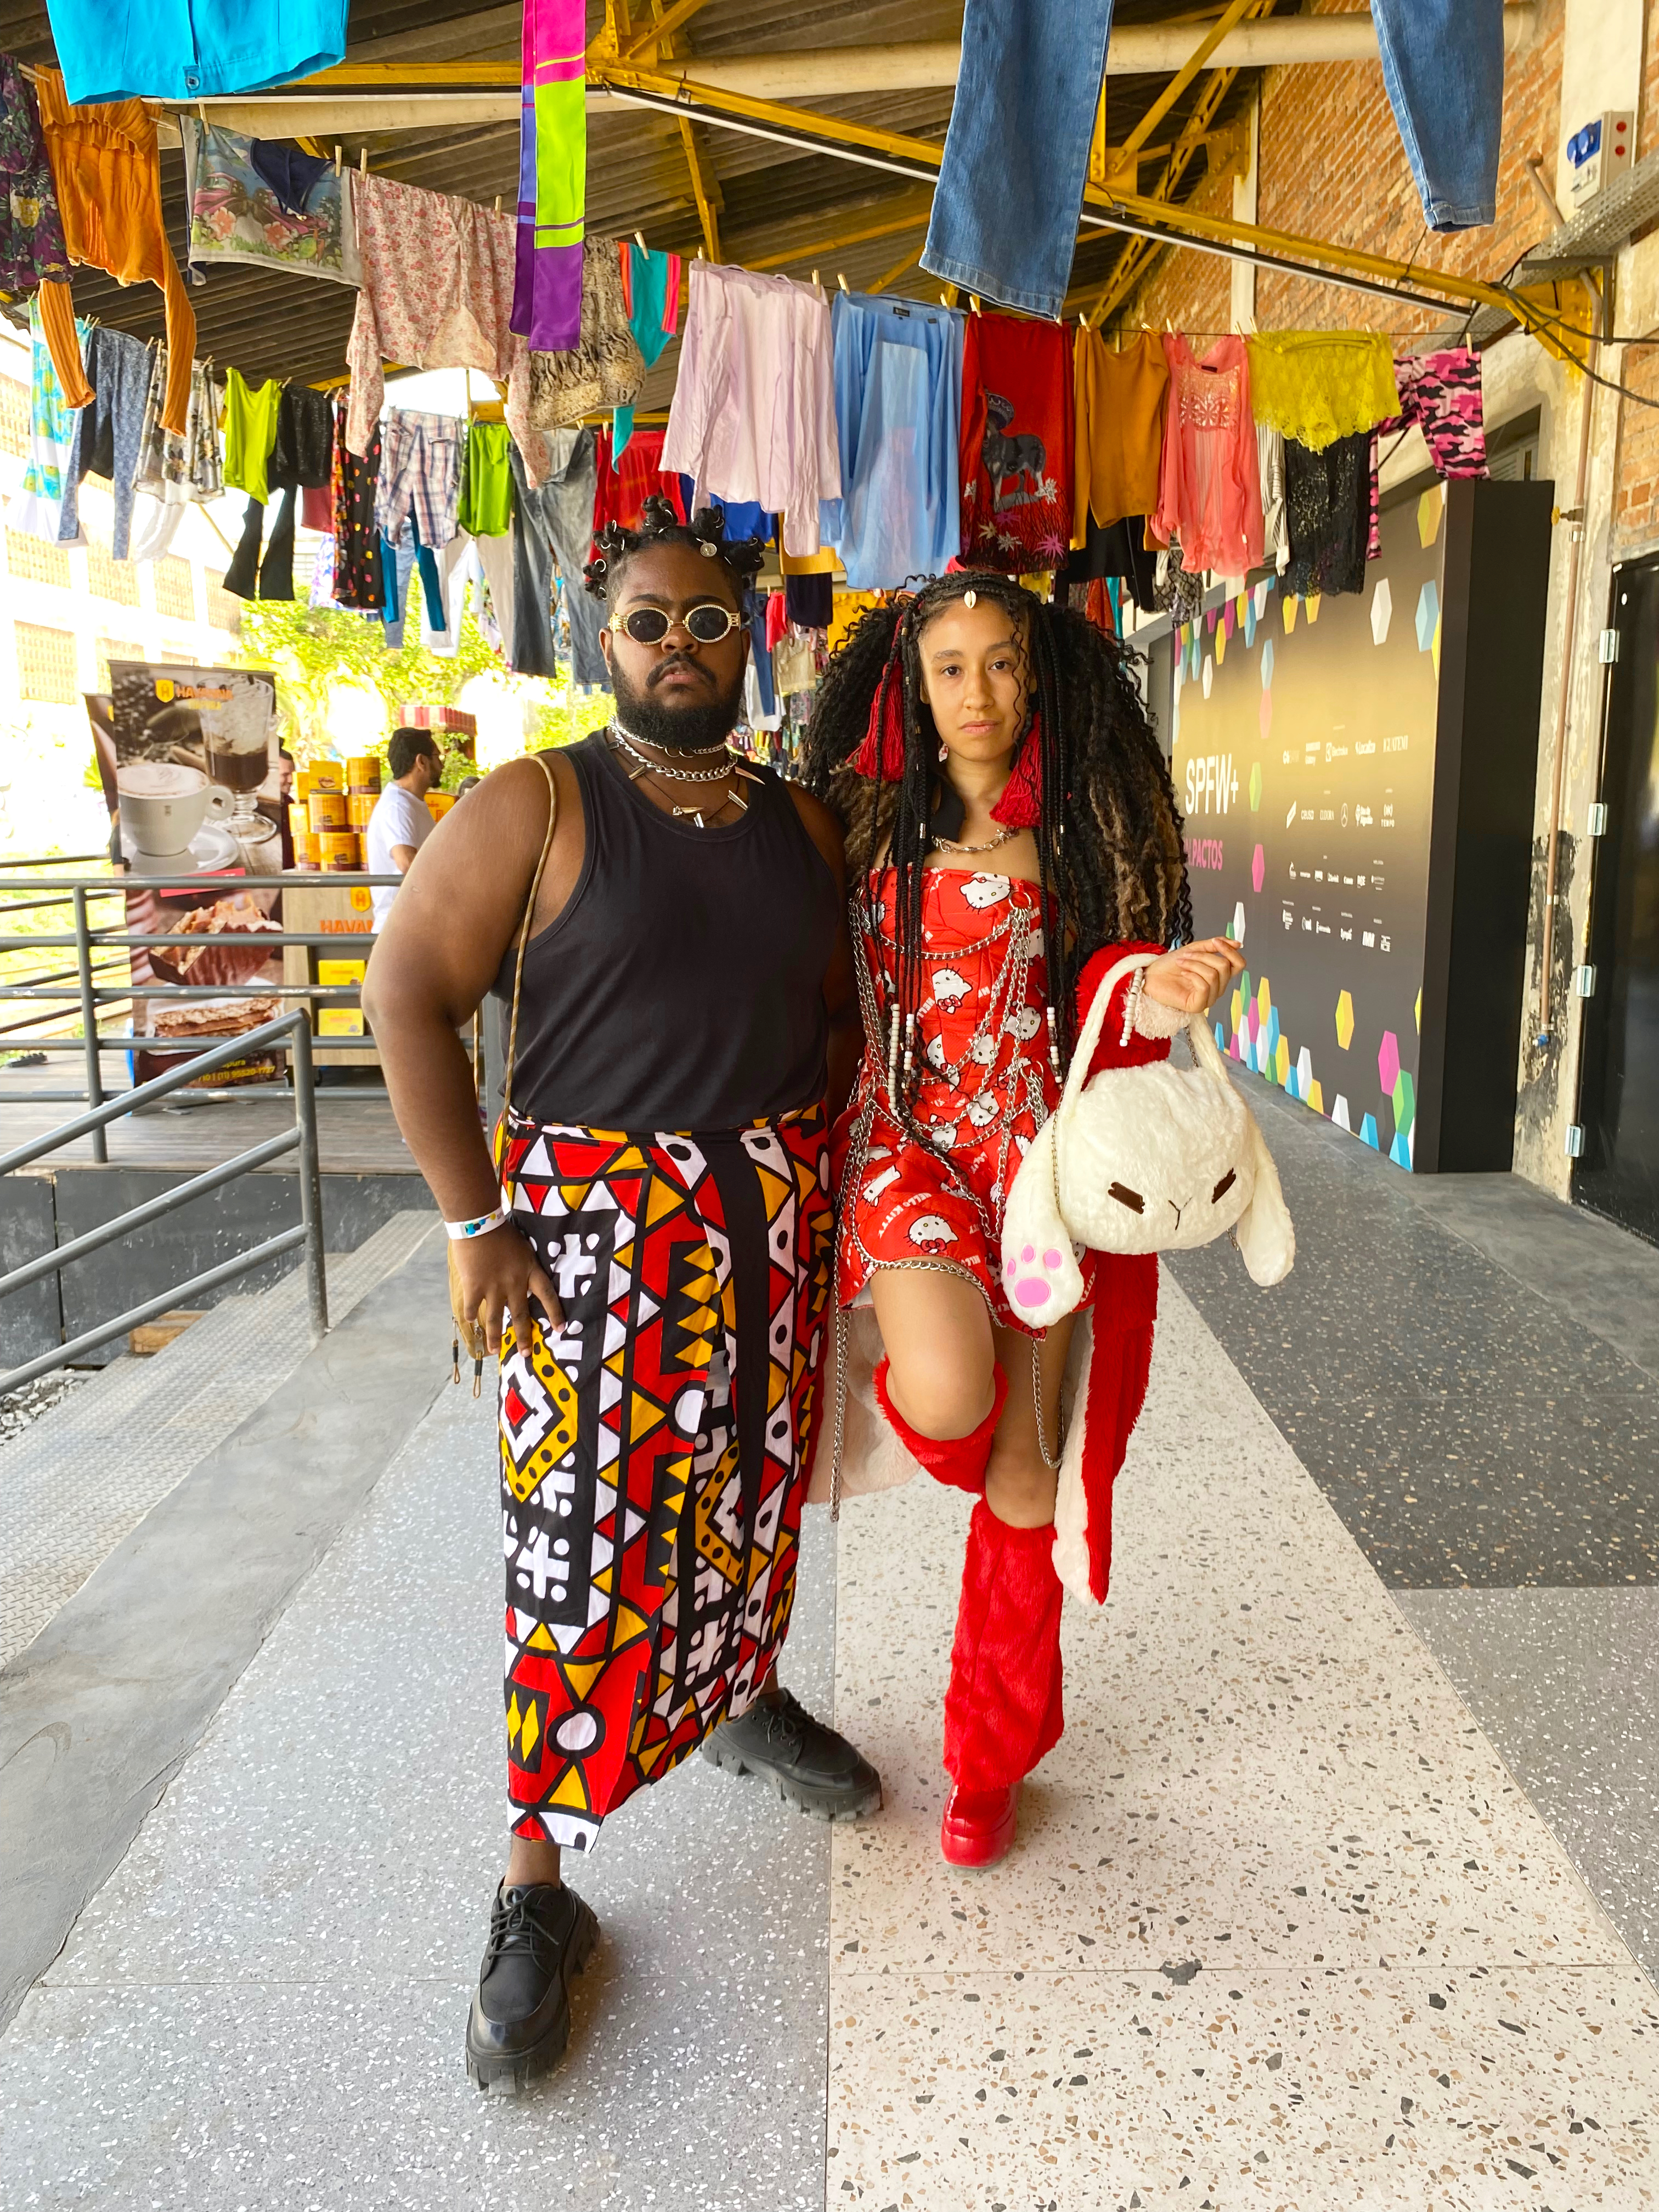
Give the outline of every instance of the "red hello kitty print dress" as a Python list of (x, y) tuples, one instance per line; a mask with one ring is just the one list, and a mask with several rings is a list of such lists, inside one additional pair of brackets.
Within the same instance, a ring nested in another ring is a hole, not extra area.
[[(836, 1130), (833, 1152), (838, 1198), (837, 1295), (842, 1306), (857, 1304), (878, 1267), (912, 1267), (958, 1273), (978, 1285), (997, 1324), (1024, 1328), (1008, 1304), (1000, 1273), (1001, 1230), (1007, 1196), (1027, 1149), (1057, 1102), (1060, 1088), (1050, 1062), (1046, 1012), (1046, 970), (1037, 885), (998, 874), (942, 868), (927, 871), (922, 883), (923, 982), (913, 1046), (919, 1070), (912, 1108), (921, 1141), (901, 1127), (888, 1104), (885, 1058), (894, 988), (893, 870), (871, 872), (860, 916), (866, 1046), (853, 1098)], [(1167, 1055), (1168, 1042), (1133, 1037), (1124, 1047), (1115, 1008), (1091, 1071)], [(1096, 954), (1084, 970), (1078, 998), (1085, 1009), (1102, 972), (1130, 949), (1115, 945)], [(1099, 1255), (1085, 1255), (1083, 1309), (1094, 1301)]]

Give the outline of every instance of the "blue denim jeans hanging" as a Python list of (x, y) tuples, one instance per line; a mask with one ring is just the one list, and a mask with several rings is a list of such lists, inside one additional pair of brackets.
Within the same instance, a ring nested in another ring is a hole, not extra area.
[(1386, 88), (1429, 228), (1438, 233), (1488, 225), (1494, 221), (1504, 89), (1504, 0), (1371, 0)]
[(921, 266), (942, 278), (1003, 305), (1058, 319), (1068, 284), (1113, 9), (1108, 0), (966, 0), (959, 77)]

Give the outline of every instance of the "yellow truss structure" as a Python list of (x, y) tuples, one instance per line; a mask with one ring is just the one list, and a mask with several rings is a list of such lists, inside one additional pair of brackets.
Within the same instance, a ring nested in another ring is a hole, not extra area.
[[(1255, 261), (1261, 265), (1400, 298), (1403, 304), (1492, 308), (1515, 320), (1557, 356), (1582, 366), (1588, 343), (1576, 322), (1521, 293), (1415, 263), (1403, 262), (1327, 241), (1196, 212), (1160, 199), (1088, 185), (1084, 196), (1085, 228), (1119, 229), (1151, 240), (1152, 248), (1183, 245)], [(919, 169), (937, 173), (944, 149), (938, 143), (699, 83), (686, 73), (611, 61), (590, 54), (586, 80), (620, 96), (793, 143), (807, 141), (825, 151), (916, 179)]]

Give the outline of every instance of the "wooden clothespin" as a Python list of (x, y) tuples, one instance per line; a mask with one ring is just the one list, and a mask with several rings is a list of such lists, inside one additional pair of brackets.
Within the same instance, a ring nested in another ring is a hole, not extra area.
[(819, 270), (815, 267), (811, 272), (811, 283), (816, 289), (819, 284)]
[(641, 253), (647, 253), (649, 250), (647, 245), (642, 230), (636, 230), (634, 235)]
[(502, 195), (496, 194), (494, 200), (494, 213), (499, 216), (502, 212)]
[(837, 283), (841, 291), (846, 294), (849, 290), (844, 273), (837, 270)]
[(367, 146), (365, 145), (361, 149), (360, 160), (360, 174), (366, 177), (368, 173), (368, 157)]
[(979, 315), (981, 312), (981, 303), (979, 296), (970, 292), (969, 296), (971, 312), (975, 315)]
[(343, 166), (343, 146), (337, 143), (334, 151), (334, 169), (337, 179), (341, 175)]

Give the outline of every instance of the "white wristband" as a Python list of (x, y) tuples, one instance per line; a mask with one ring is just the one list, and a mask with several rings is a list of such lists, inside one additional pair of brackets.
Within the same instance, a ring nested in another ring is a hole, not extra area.
[(445, 1221), (446, 1234), (451, 1241), (466, 1241), (487, 1233), (508, 1222), (512, 1217), (506, 1208), (499, 1206), (489, 1212), (470, 1220), (459, 1222)]

